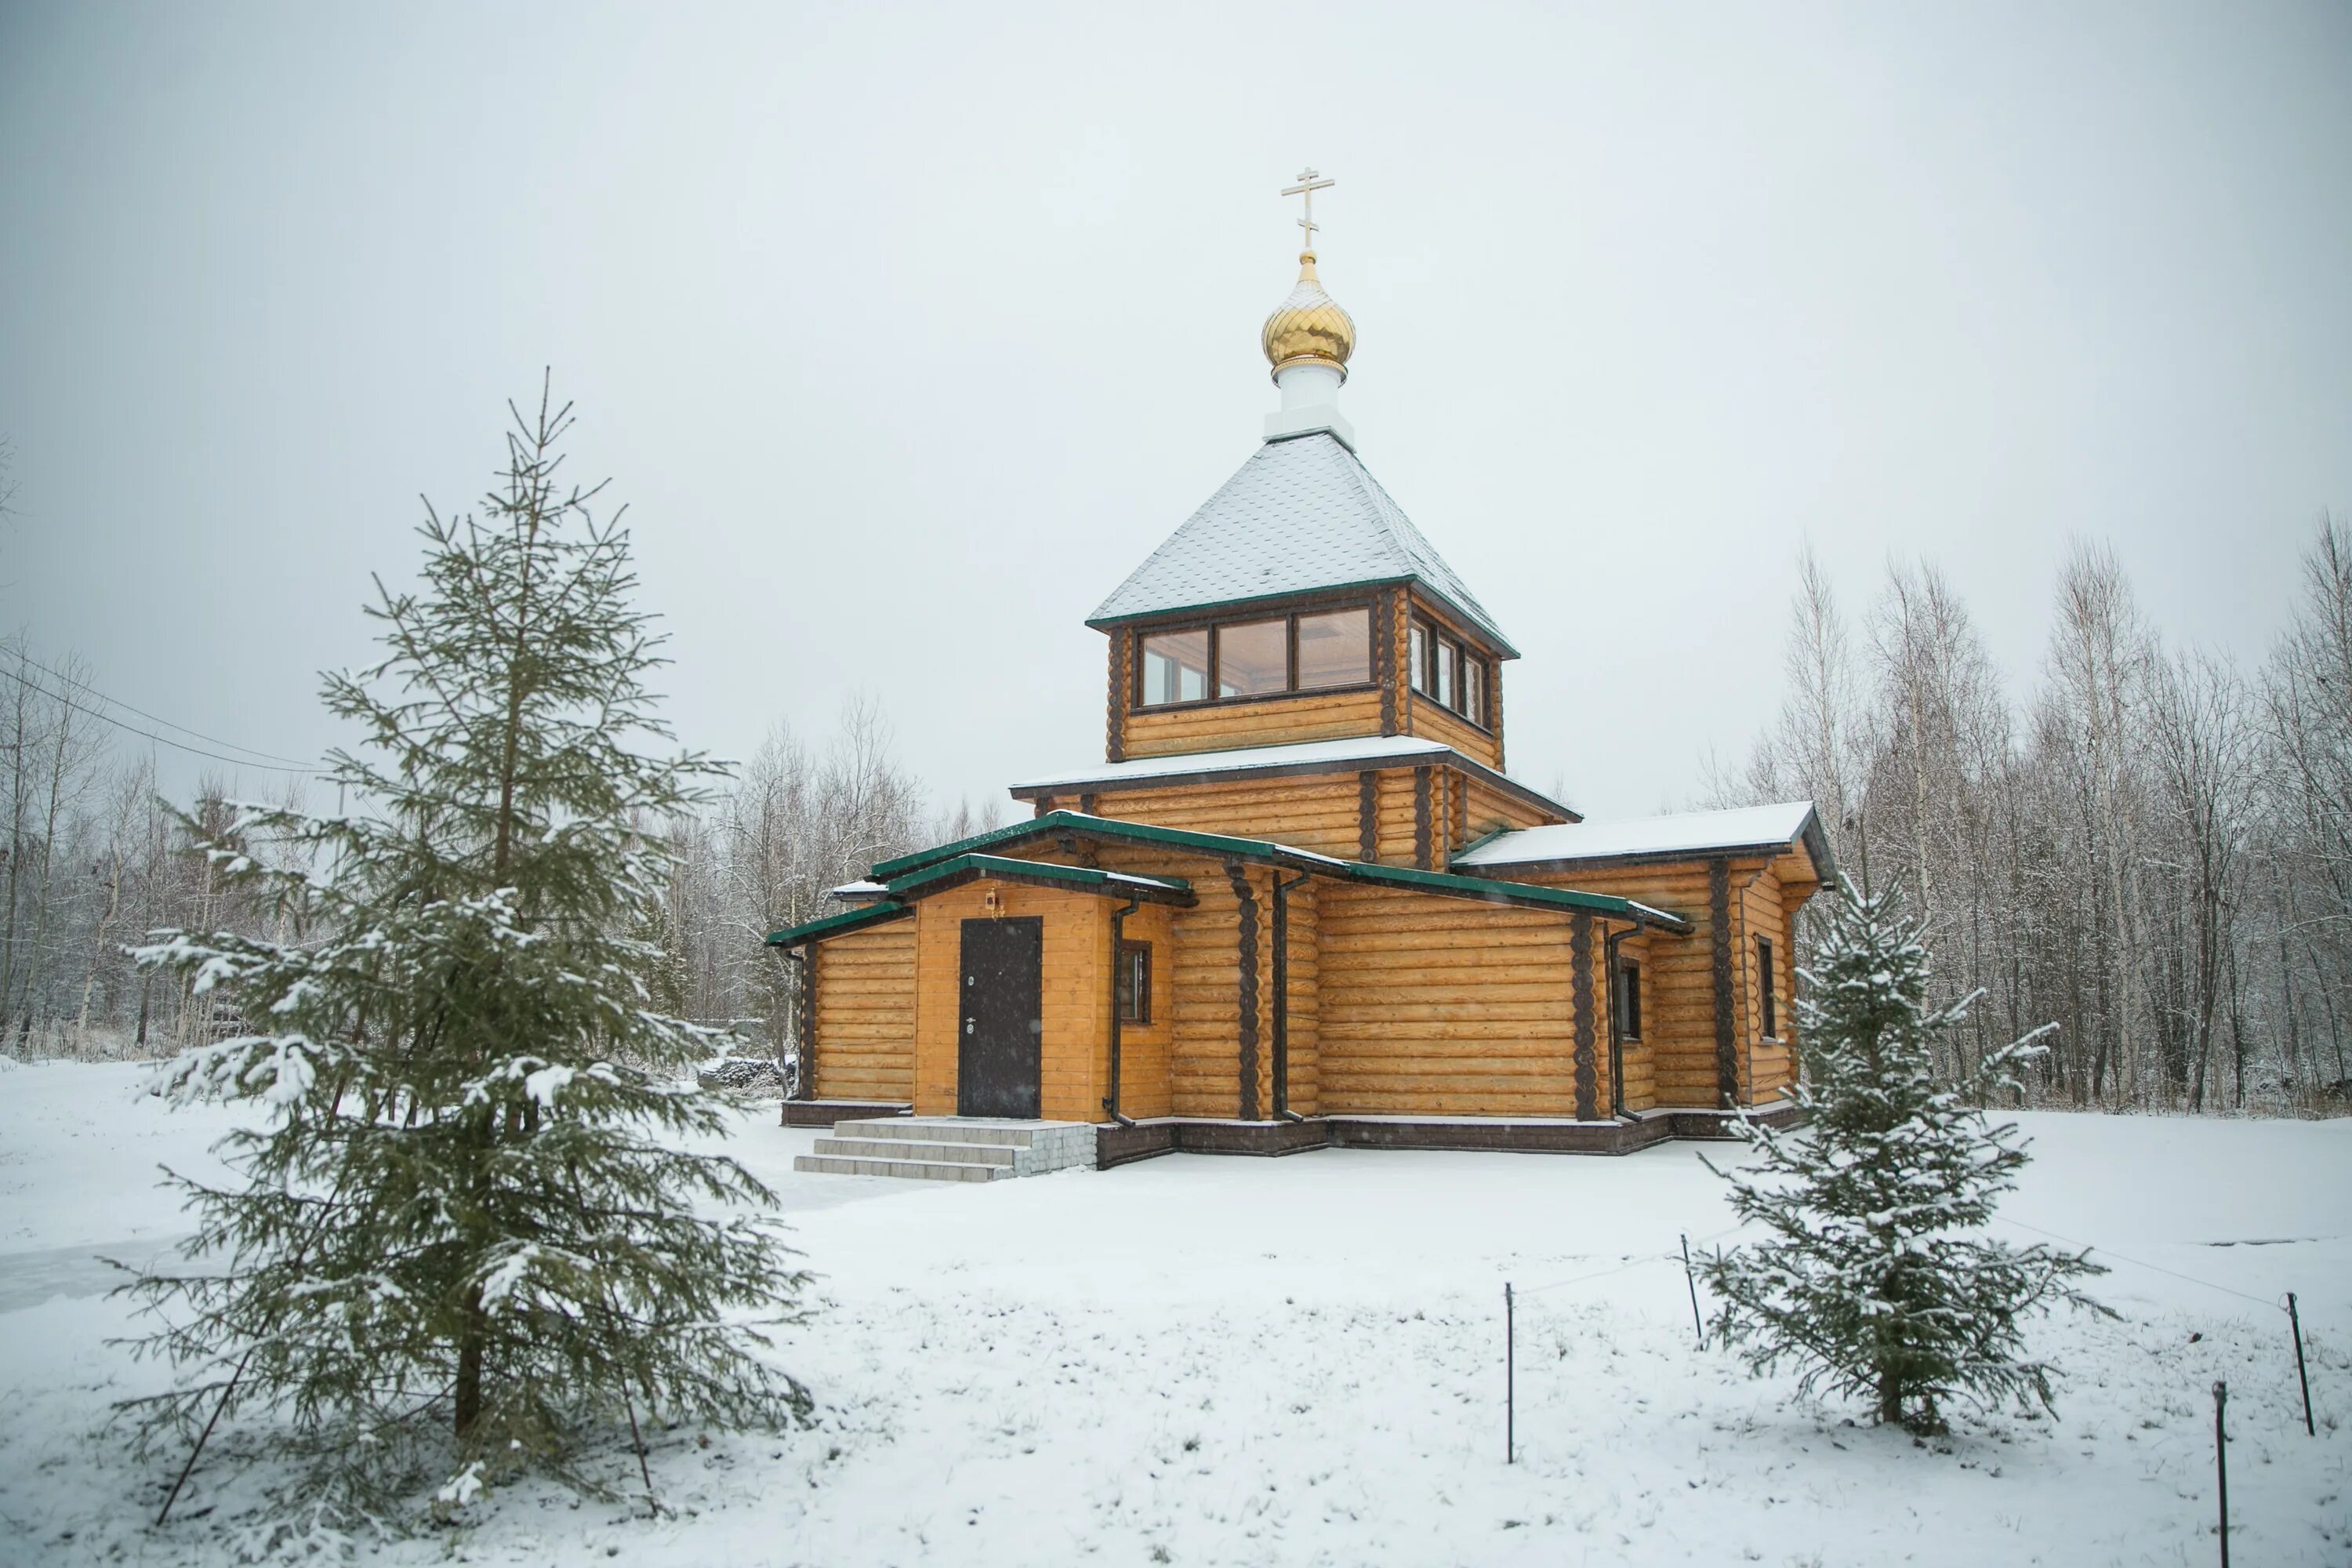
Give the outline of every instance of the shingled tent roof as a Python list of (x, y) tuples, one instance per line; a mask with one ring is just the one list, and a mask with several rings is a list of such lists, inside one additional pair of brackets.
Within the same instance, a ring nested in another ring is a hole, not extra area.
[(1411, 581), (1482, 633), (1506, 658), (1518, 654), (1476, 598), (1376, 481), (1354, 452), (1327, 432), (1267, 442), (1100, 605), (1087, 624), (1101, 629), (1145, 616), (1241, 604), (1318, 590)]

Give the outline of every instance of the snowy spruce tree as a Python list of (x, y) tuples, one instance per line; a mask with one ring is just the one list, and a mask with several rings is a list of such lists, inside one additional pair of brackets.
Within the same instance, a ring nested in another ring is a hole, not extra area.
[(419, 1488), (439, 1483), (443, 1510), (527, 1469), (604, 1490), (613, 1457), (651, 1493), (643, 1442), (663, 1422), (768, 1427), (805, 1412), (805, 1392), (759, 1357), (764, 1328), (793, 1320), (804, 1279), (766, 1218), (771, 1193), (733, 1160), (688, 1146), (722, 1131), (721, 1113), (691, 1080), (710, 1037), (656, 1005), (664, 837), (653, 826), (700, 801), (716, 763), (677, 753), (645, 686), (659, 641), (633, 606), (628, 535), (557, 476), (568, 413), (543, 399), (535, 416), (516, 411), (507, 468), (479, 518), (426, 517), (421, 587), (377, 593), (383, 662), (325, 679), (326, 706), (366, 736), (359, 752), (331, 757), (347, 807), (332, 817), (252, 805), (206, 847), (226, 883), (275, 908), (283, 942), (195, 931), (161, 932), (142, 960), (183, 976), (255, 1032), (186, 1050), (166, 1070), (169, 1095), (247, 1101), (257, 1120), (220, 1146), (234, 1179), (216, 1184), (174, 1175), (200, 1222), (177, 1265), (129, 1284), (163, 1325), (139, 1345), (178, 1367), (172, 1390), (128, 1406), (151, 1449), (177, 1462), (220, 1423), (301, 1457), (298, 1495), (344, 1521), (395, 1521)]
[(2042, 1029), (1987, 1057), (1964, 1083), (1937, 1084), (1931, 1068), (1933, 1041), (1963, 1018), (1973, 996), (1939, 1010), (1926, 1004), (1930, 964), (1918, 927), (1902, 921), (1898, 894), (1839, 895), (1802, 1002), (1807, 1076), (1796, 1097), (1809, 1113), (1802, 1128), (1778, 1131), (1751, 1121), (1734, 1124), (1762, 1157), (1747, 1168), (1723, 1172), (1740, 1218), (1767, 1231), (1764, 1240), (1707, 1255), (1700, 1267), (1718, 1302), (1711, 1329), (1760, 1373), (1785, 1363), (1801, 1369), (1801, 1389), (1869, 1398), (1880, 1421), (1924, 1432), (1942, 1429), (1942, 1410), (1958, 1396), (1990, 1405), (2011, 1397), (2050, 1408), (2055, 1368), (2026, 1354), (2021, 1325), (2034, 1312), (2060, 1303), (2105, 1312), (2075, 1288), (2075, 1280), (2105, 1271), (2080, 1256), (1996, 1240), (1982, 1231), (2029, 1157), (2015, 1123), (1992, 1123), (1982, 1108), (2000, 1091), (2016, 1089), (2011, 1070), (2041, 1051)]

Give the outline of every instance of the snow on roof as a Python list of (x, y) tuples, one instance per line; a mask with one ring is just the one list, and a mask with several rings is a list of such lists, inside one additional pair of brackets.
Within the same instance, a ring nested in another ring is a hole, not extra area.
[(1259, 768), (1418, 759), (1453, 750), (1443, 742), (1418, 736), (1353, 738), (1222, 751), (1172, 754), (1091, 765), (1013, 784), (1013, 793), (1179, 774)]
[(1552, 861), (1614, 858), (1789, 844), (1806, 834), (1815, 811), (1811, 802), (1794, 802), (1729, 810), (1689, 813), (1633, 819), (1544, 826), (1504, 834), (1453, 859), (1455, 868), (1485, 868)]
[(1327, 432), (1267, 442), (1103, 602), (1087, 624), (1099, 626), (1144, 616), (1328, 588), (1411, 579), (1464, 616), (1510, 658), (1517, 653), (1475, 597), (1381, 487), (1354, 453)]
[(1184, 884), (1168, 879), (1132, 873), (1107, 870), (1102, 873), (1107, 879), (1122, 883), (1166, 889), (1181, 889)]
[(838, 886), (826, 890), (829, 897), (846, 900), (877, 897), (888, 892), (887, 887), (879, 882), (861, 879)]

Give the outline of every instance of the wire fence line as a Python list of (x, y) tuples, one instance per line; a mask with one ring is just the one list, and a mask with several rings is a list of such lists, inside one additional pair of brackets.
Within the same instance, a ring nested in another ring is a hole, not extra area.
[[(2004, 1215), (1995, 1215), (1995, 1223), (2009, 1226), (2067, 1246), (2098, 1253), (2110, 1259), (2226, 1294), (2234, 1298), (2284, 1312), (2284, 1299), (2268, 1299), (2210, 1279), (2126, 1255), (2103, 1244), (2090, 1242)], [(1617, 1265), (1534, 1285), (1514, 1287), (1518, 1297), (1527, 1298), (1603, 1279), (1654, 1262), (1674, 1264), (1679, 1270), (1683, 1261), (1679, 1254), (1664, 1253), (1630, 1258)], [(1719, 1241), (1746, 1227), (1743, 1221), (1689, 1240), (1694, 1249)]]
[[(1612, 1266), (1520, 1289), (1506, 1280), (1504, 1300), (1506, 1464), (1516, 1463), (1517, 1354), (1516, 1308), (1526, 1299), (1617, 1276), (1653, 1263), (1678, 1266), (1690, 1289), (1694, 1324), (1702, 1353), (1708, 1346), (1699, 1309), (1696, 1270), (1687, 1237), (1677, 1237), (1683, 1247), (1677, 1253), (1632, 1256)], [(2274, 1301), (2220, 1282), (2158, 1265), (2023, 1221), (1995, 1215), (1999, 1223), (2126, 1264), (2281, 1312), (2289, 1319), (2303, 1424), (2308, 1436), (2316, 1436), (2314, 1402), (2295, 1292), (2289, 1291)], [(1698, 1247), (1719, 1241), (1746, 1227), (1743, 1220), (1696, 1239)], [(2223, 1384), (2215, 1384), (2217, 1466), (2221, 1465), (2220, 1424)], [(2225, 1544), (2228, 1531), (2226, 1500), (2221, 1502), (2221, 1532)]]
[(2284, 1312), (2287, 1309), (2282, 1300), (2268, 1300), (2217, 1282), (2125, 1255), (2103, 1245), (2084, 1241), (2006, 1216), (1995, 1215), (1995, 1222), (2021, 1229), (2091, 1252), (2095, 1251), (2113, 1259)]
[[(1537, 1285), (1514, 1288), (1519, 1297), (1532, 1296), (1615, 1275), (1649, 1263), (1668, 1263), (1682, 1270), (1684, 1262), (1680, 1253), (1632, 1257), (1614, 1266)], [(1746, 1222), (1737, 1222), (1706, 1236), (1690, 1238), (1692, 1247), (1702, 1247), (1727, 1237), (1743, 1227)]]

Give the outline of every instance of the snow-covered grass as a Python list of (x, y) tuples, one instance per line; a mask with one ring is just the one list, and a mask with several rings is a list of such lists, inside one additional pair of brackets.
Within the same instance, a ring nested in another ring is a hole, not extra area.
[[(1117, 1171), (948, 1188), (791, 1173), (813, 1134), (774, 1127), (772, 1104), (746, 1108), (731, 1146), (778, 1188), (822, 1286), (823, 1310), (779, 1352), (818, 1394), (819, 1425), (784, 1436), (664, 1432), (653, 1459), (666, 1515), (531, 1487), (473, 1506), (479, 1523), (383, 1549), (381, 1562), (841, 1563), (2203, 1563), (2214, 1561), (2210, 1384), (2231, 1384), (2232, 1551), (2242, 1564), (2352, 1561), (2352, 1124), (2027, 1114), (2037, 1157), (2008, 1214), (2135, 1258), (2093, 1286), (2124, 1321), (2049, 1321), (2031, 1337), (2070, 1371), (2056, 1421), (1963, 1416), (1950, 1439), (1922, 1448), (1694, 1347), (1683, 1273), (1665, 1255), (1727, 1224), (1717, 1184), (1685, 1145), (1619, 1159), (1332, 1151), (1274, 1161), (1173, 1157)], [(186, 1226), (152, 1179), (157, 1162), (198, 1166), (223, 1115), (163, 1110), (131, 1067), (58, 1063), (0, 1070), (0, 1563), (226, 1563), (268, 1476), (207, 1458), (166, 1531), (145, 1528), (169, 1477), (95, 1430), (109, 1402), (163, 1375), (104, 1343), (130, 1325), (92, 1253), (140, 1258)], [(2321, 1433), (2305, 1436), (2284, 1315), (2268, 1304), (2290, 1288), (2302, 1293)], [(1519, 1287), (1518, 1463), (1503, 1464), (1503, 1282)], [(635, 1463), (615, 1446), (609, 1473), (635, 1488)]]

